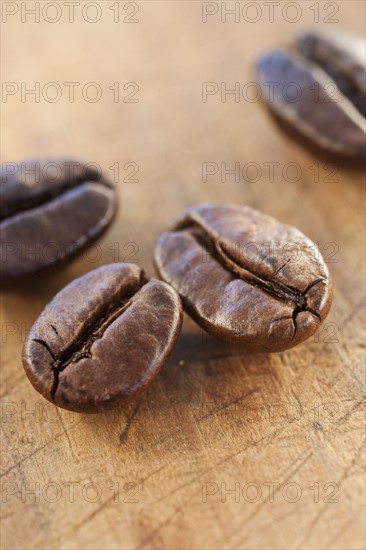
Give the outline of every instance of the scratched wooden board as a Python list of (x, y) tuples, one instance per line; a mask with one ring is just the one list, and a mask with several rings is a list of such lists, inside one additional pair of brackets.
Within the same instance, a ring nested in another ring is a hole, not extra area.
[[(11, 3), (13, 13), (2, 26), (2, 78), (14, 93), (3, 99), (2, 161), (9, 162), (35, 157), (67, 155), (97, 162), (113, 177), (120, 166), (117, 186), (121, 207), (114, 225), (95, 247), (74, 262), (1, 292), (2, 359), (1, 376), (2, 408), (2, 548), (89, 549), (99, 548), (226, 549), (360, 549), (364, 547), (364, 372), (364, 176), (360, 169), (325, 164), (323, 159), (299, 146), (278, 128), (261, 103), (253, 102), (247, 83), (253, 81), (252, 63), (263, 51), (289, 42), (296, 33), (314, 23), (317, 9), (320, 21), (339, 19), (325, 26), (346, 29), (364, 36), (365, 3), (349, 0), (332, 3), (297, 2), (297, 14), (281, 2), (272, 23), (264, 4), (257, 22), (244, 21), (256, 18), (255, 11), (243, 11), (238, 24), (231, 16), (222, 24), (219, 13), (202, 22), (202, 2), (140, 1), (138, 10), (121, 2), (119, 23), (111, 2), (98, 2), (101, 13), (85, 11), (87, 19), (101, 18), (94, 24), (81, 18), (82, 1), (71, 24), (67, 21), (67, 8), (60, 1), (61, 19), (53, 24), (47, 21), (60, 15), (52, 7), (36, 21), (20, 11), (33, 2)], [(153, 275), (152, 252), (156, 239), (183, 209), (201, 201), (225, 201), (249, 205), (297, 227), (319, 245), (331, 271), (335, 289), (334, 302), (327, 322), (315, 337), (286, 353), (253, 355), (206, 336), (187, 316), (178, 344), (164, 370), (139, 401), (100, 416), (89, 416), (56, 409), (33, 390), (21, 367), (21, 350), (26, 333), (47, 302), (68, 282), (102, 264), (119, 260), (136, 261)], [(202, 101), (203, 82), (217, 83), (210, 90), (232, 89), (237, 81), (248, 100), (215, 94)], [(240, 181), (220, 170), (223, 162), (230, 168), (240, 162)], [(103, 96), (93, 103), (93, 88), (84, 88), (90, 81), (98, 84)], [(58, 84), (59, 101), (51, 102), (55, 89), (45, 87), (50, 81)], [(74, 102), (69, 101), (67, 82), (76, 82)], [(40, 82), (39, 102), (25, 91), (35, 87)], [(202, 178), (203, 162), (217, 173)]]

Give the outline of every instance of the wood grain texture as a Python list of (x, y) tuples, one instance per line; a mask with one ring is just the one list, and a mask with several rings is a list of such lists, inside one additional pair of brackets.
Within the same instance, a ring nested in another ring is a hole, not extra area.
[[(117, 185), (121, 208), (116, 222), (95, 248), (68, 265), (1, 292), (2, 363), (1, 368), (2, 426), (1, 480), (2, 486), (2, 548), (63, 549), (140, 549), (364, 549), (364, 348), (364, 173), (356, 168), (328, 165), (279, 129), (261, 103), (210, 96), (202, 103), (202, 82), (226, 83), (227, 89), (253, 81), (253, 60), (270, 48), (290, 41), (294, 34), (314, 24), (313, 2), (301, 2), (300, 20), (289, 24), (280, 11), (272, 24), (262, 2), (262, 15), (256, 23), (230, 21), (221, 24), (219, 14), (202, 23), (202, 3), (193, 1), (150, 1), (139, 2), (138, 23), (113, 23), (112, 1), (99, 2), (103, 17), (95, 24), (87, 23), (76, 10), (75, 23), (69, 23), (61, 1), (62, 19), (57, 23), (21, 21), (19, 12), (2, 25), (2, 81), (27, 84), (57, 82), (64, 93), (57, 103), (14, 95), (2, 103), (3, 132), (2, 161), (9, 162), (28, 158), (65, 155), (97, 162), (113, 175), (112, 166), (119, 162), (121, 170)], [(187, 317), (177, 346), (163, 371), (139, 401), (97, 417), (57, 410), (34, 391), (21, 368), (21, 350), (27, 332), (47, 302), (68, 282), (97, 266), (118, 260), (136, 261), (153, 275), (151, 256), (156, 239), (185, 208), (202, 201), (225, 201), (248, 205), (296, 226), (320, 246), (333, 277), (335, 293), (330, 316), (316, 337), (287, 352), (270, 355), (251, 355), (207, 336)], [(349, 0), (332, 3), (338, 10), (330, 26), (365, 34), (365, 3)], [(203, 182), (202, 163), (226, 163), (229, 168), (237, 162), (249, 172), (238, 182), (229, 174), (224, 182), (220, 171)], [(122, 99), (134, 89), (123, 90), (124, 83), (138, 83), (137, 103), (114, 102), (110, 86), (119, 81)], [(79, 90), (88, 82), (97, 82), (102, 90), (101, 100), (94, 103), (84, 100)], [(65, 82), (79, 82), (73, 102), (68, 101)], [(139, 167), (135, 182), (124, 181), (135, 164)], [(331, 13), (319, 1), (320, 20)], [(301, 177), (296, 178), (287, 163), (301, 169)], [(275, 163), (273, 182), (267, 163)], [(253, 170), (262, 171), (257, 182)]]

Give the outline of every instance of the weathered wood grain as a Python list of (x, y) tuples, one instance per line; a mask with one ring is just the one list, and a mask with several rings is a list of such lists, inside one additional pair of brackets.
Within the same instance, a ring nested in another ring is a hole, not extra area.
[[(218, 94), (202, 101), (202, 82), (226, 83), (227, 89), (253, 81), (252, 62), (267, 49), (290, 41), (294, 34), (314, 23), (314, 2), (302, 2), (299, 22), (289, 24), (280, 11), (272, 24), (262, 1), (262, 15), (256, 23), (211, 17), (203, 24), (201, 1), (139, 1), (138, 23), (113, 23), (112, 1), (99, 2), (103, 16), (95, 25), (82, 20), (77, 10), (74, 23), (68, 23), (62, 1), (63, 17), (58, 23), (21, 21), (19, 12), (2, 25), (2, 81), (32, 86), (56, 81), (64, 92), (58, 103), (15, 94), (2, 103), (3, 133), (2, 160), (10, 162), (38, 156), (68, 155), (97, 162), (107, 170), (118, 162), (122, 168), (117, 186), (122, 209), (115, 224), (94, 249), (70, 264), (1, 293), (2, 360), (1, 373), (2, 417), (2, 451), (1, 458), (2, 508), (2, 548), (87, 549), (152, 548), (161, 549), (364, 549), (364, 349), (364, 173), (359, 169), (330, 165), (295, 143), (274, 124), (262, 104), (228, 97), (223, 103)], [(21, 352), (26, 333), (47, 302), (68, 282), (98, 265), (118, 260), (137, 261), (152, 275), (152, 249), (158, 236), (184, 208), (202, 201), (225, 201), (246, 204), (296, 226), (316, 242), (327, 260), (335, 286), (334, 304), (326, 324), (315, 338), (287, 352), (273, 355), (250, 355), (207, 336), (188, 318), (171, 360), (140, 401), (97, 417), (57, 410), (39, 396), (30, 385), (21, 367)], [(365, 34), (365, 3), (349, 0), (334, 2), (339, 22), (327, 24)], [(246, 182), (229, 175), (224, 182), (220, 171), (202, 182), (202, 164), (207, 162), (233, 167), (236, 161), (249, 170)], [(133, 88), (122, 90), (126, 82), (138, 83), (137, 103), (114, 102), (111, 86), (118, 81), (124, 98)], [(100, 102), (88, 103), (78, 91), (88, 82), (98, 82), (103, 92)], [(79, 82), (73, 104), (67, 100), (64, 82)], [(322, 1), (318, 3), (321, 20), (332, 14)], [(248, 163), (257, 163), (262, 176), (256, 181)], [(288, 162), (303, 170), (296, 182)], [(268, 163), (277, 163), (271, 180)], [(139, 172), (127, 180), (137, 163)], [(101, 256), (93, 262), (93, 254), (99, 251)]]

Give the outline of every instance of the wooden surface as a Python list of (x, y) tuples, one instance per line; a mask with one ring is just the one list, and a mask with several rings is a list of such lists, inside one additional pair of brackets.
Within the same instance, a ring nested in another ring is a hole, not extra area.
[[(139, 548), (170, 549), (364, 549), (364, 316), (364, 174), (345, 166), (324, 166), (324, 161), (296, 144), (274, 124), (261, 103), (210, 96), (202, 103), (202, 82), (245, 84), (253, 80), (252, 63), (263, 51), (286, 42), (314, 22), (313, 2), (300, 2), (302, 12), (298, 22), (289, 24), (279, 12), (271, 24), (265, 7), (257, 23), (221, 21), (213, 15), (203, 24), (201, 1), (147, 1), (139, 3), (138, 23), (113, 23), (112, 2), (99, 2), (103, 16), (95, 25), (82, 20), (79, 10), (70, 24), (64, 10), (59, 23), (21, 21), (18, 13), (2, 25), (2, 80), (34, 87), (34, 83), (58, 82), (64, 92), (58, 103), (15, 94), (3, 102), (2, 160), (11, 162), (34, 157), (67, 155), (96, 162), (113, 175), (109, 168), (119, 162), (121, 173), (117, 185), (121, 208), (116, 222), (100, 242), (100, 257), (93, 262), (97, 249), (48, 275), (44, 274), (1, 294), (2, 360), (1, 372), (2, 412), (2, 547), (49, 549)], [(333, 277), (335, 292), (332, 310), (323, 329), (313, 339), (283, 354), (246, 355), (242, 350), (210, 339), (187, 317), (177, 346), (165, 368), (140, 401), (101, 416), (88, 416), (55, 409), (33, 390), (21, 367), (21, 350), (26, 333), (47, 302), (68, 282), (99, 265), (119, 260), (136, 261), (152, 275), (151, 255), (157, 237), (185, 207), (204, 201), (224, 201), (250, 205), (297, 227), (318, 243)], [(327, 24), (364, 35), (365, 3), (349, 0), (335, 3), (339, 22)], [(236, 161), (249, 170), (246, 179), (222, 178), (220, 172), (202, 181), (203, 162), (226, 163), (229, 169)], [(122, 88), (133, 81), (139, 86), (136, 103), (114, 102), (110, 86), (119, 81), (122, 100), (137, 87)], [(84, 100), (79, 90), (88, 82), (98, 82), (104, 94), (95, 104)], [(291, 182), (282, 175), (288, 162), (302, 167), (301, 179)], [(79, 82), (74, 103), (69, 102), (63, 82)], [(247, 163), (257, 163), (263, 172), (258, 182)], [(277, 163), (273, 182), (267, 163)], [(320, 19), (329, 14), (320, 1)], [(134, 9), (123, 5), (122, 17)], [(138, 164), (138, 173), (123, 182)]]

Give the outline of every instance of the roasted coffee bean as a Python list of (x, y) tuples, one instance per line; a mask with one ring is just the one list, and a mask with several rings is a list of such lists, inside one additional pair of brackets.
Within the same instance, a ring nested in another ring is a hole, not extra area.
[(178, 294), (166, 283), (152, 279), (146, 279), (143, 272), (138, 266), (130, 264), (111, 264), (94, 270), (67, 285), (46, 307), (32, 328), (23, 351), (23, 365), (32, 384), (45, 398), (60, 407), (79, 412), (99, 412), (136, 397), (150, 384), (168, 358), (180, 331), (182, 320), (182, 307)]
[(93, 165), (86, 165), (76, 161), (58, 160), (45, 160), (3, 165), (0, 178), (0, 266), (1, 275), (4, 279), (37, 271), (53, 264), (77, 251), (99, 235), (111, 223), (115, 210), (115, 193), (112, 185)]
[(297, 133), (302, 135), (314, 145), (332, 154), (355, 159), (364, 159), (366, 151), (366, 85), (365, 40), (333, 33), (317, 32), (308, 32), (299, 37), (293, 49), (274, 51), (261, 58), (257, 64), (257, 73), (263, 96), (272, 112), (289, 127)]
[(186, 310), (205, 330), (225, 340), (243, 343), (248, 351), (271, 352), (285, 350), (307, 339), (317, 330), (329, 311), (332, 296), (331, 283), (327, 268), (314, 244), (299, 231), (253, 209), (234, 205), (204, 204), (193, 207), (182, 214), (171, 231), (165, 233), (159, 238), (155, 252), (155, 265), (162, 279), (169, 283), (179, 292)]

